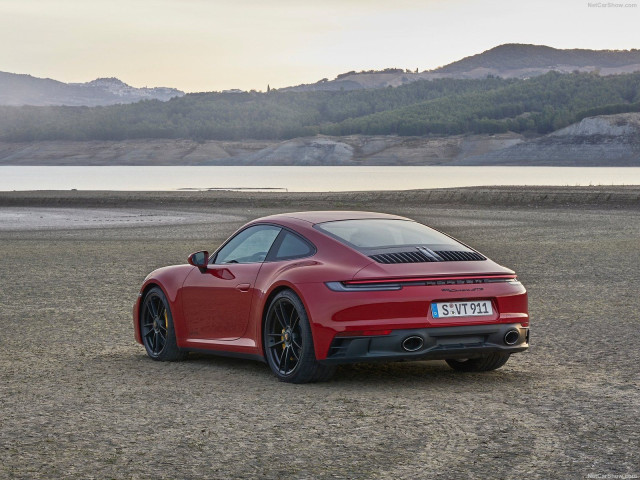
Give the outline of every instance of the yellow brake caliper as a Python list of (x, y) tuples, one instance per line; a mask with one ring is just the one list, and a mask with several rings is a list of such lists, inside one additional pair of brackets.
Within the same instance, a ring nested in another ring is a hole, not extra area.
[(168, 330), (168, 317), (166, 309), (164, 313), (165, 323), (165, 329)]

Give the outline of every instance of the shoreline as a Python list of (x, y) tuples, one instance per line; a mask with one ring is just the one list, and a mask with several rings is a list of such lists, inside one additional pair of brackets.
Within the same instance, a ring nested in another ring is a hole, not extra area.
[(338, 192), (268, 192), (213, 190), (201, 191), (116, 191), (72, 190), (0, 191), (0, 207), (138, 208), (207, 208), (211, 207), (238, 208), (254, 208), (293, 207), (297, 210), (327, 208), (343, 209), (375, 206), (388, 207), (392, 205), (411, 207), (462, 205), (481, 207), (555, 207), (560, 206), (618, 208), (640, 208), (640, 185), (623, 186), (514, 186), (468, 187), (414, 190)]

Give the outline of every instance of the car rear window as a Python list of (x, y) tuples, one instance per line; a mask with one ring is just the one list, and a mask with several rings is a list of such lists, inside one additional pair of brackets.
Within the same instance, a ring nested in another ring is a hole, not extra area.
[(375, 219), (360, 219), (356, 220), (348, 220), (334, 221), (317, 224), (315, 227), (346, 244), (361, 249), (372, 249), (410, 245), (450, 245), (461, 246), (455, 240), (431, 228), (416, 222), (407, 220)]

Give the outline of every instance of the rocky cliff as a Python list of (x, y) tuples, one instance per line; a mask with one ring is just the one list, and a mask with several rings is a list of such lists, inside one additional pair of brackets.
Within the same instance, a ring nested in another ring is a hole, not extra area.
[(579, 122), (540, 138), (520, 143), (507, 148), (454, 160), (453, 165), (532, 165), (593, 166), (640, 166), (640, 113), (628, 113), (605, 116), (589, 117)]

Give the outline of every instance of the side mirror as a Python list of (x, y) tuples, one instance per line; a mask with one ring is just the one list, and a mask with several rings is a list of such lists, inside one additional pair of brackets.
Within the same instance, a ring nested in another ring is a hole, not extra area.
[(200, 251), (189, 255), (188, 259), (188, 263), (193, 266), (198, 267), (203, 274), (207, 269), (207, 265), (209, 257), (208, 251)]

